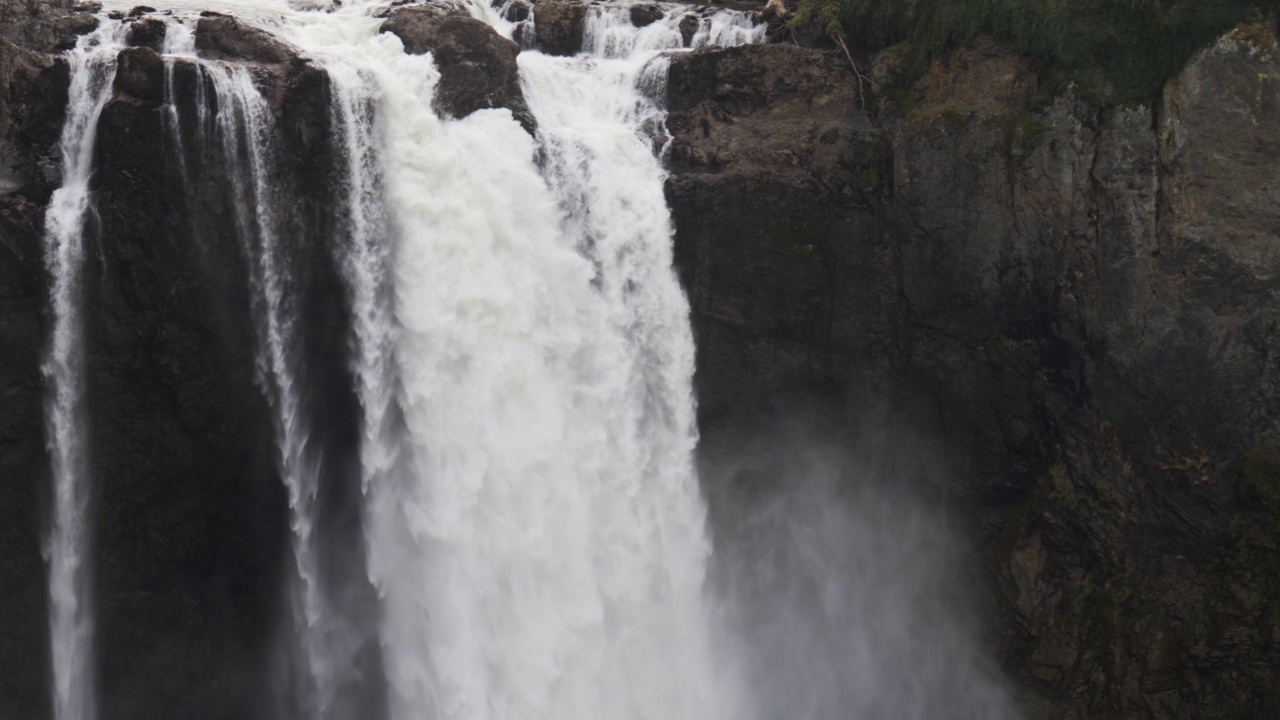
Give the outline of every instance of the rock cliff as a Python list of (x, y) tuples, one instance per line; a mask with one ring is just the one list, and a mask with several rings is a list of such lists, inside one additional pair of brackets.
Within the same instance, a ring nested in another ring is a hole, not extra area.
[(843, 54), (782, 45), (703, 51), (673, 58), (669, 86), (672, 177), (667, 190), (677, 224), (677, 255), (691, 298), (699, 347), (700, 412), (707, 437), (803, 407), (821, 407), (830, 432), (862, 445), (909, 434), (934, 439), (946, 461), (936, 483), (973, 517), (983, 555), (975, 568), (998, 598), (999, 647), (1033, 714), (1056, 718), (1263, 718), (1278, 711), (1280, 588), (1275, 581), (1280, 429), (1280, 257), (1277, 134), (1280, 93), (1272, 30), (1244, 26), (1198, 54), (1152, 107), (1095, 108), (1070, 91), (1046, 98), (1031, 66), (990, 42), (957, 52), (914, 79), (891, 52), (863, 59), (857, 74)]

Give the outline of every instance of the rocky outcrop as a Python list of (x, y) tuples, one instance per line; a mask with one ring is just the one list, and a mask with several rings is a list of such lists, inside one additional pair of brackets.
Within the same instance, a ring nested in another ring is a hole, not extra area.
[(90, 11), (92, 6), (69, 0), (0, 0), (0, 36), (11, 42), (35, 51), (50, 53), (73, 48), (79, 36), (92, 31), (98, 26), (98, 18)]
[(132, 22), (128, 30), (127, 41), (129, 45), (137, 47), (146, 47), (158, 52), (162, 50), (167, 31), (167, 27), (162, 19), (152, 17), (146, 17)]
[(533, 9), (535, 28), (535, 46), (543, 52), (553, 55), (573, 55), (580, 51), (582, 47), (584, 24), (589, 7), (584, 3), (543, 1), (534, 4)]
[(514, 42), (501, 36), (489, 25), (458, 11), (453, 12), (429, 5), (400, 8), (394, 11), (381, 27), (381, 32), (389, 32), (400, 38), (407, 52), (414, 54), (431, 53), (441, 76), (435, 91), (434, 103), (438, 112), (456, 118), (462, 118), (480, 109), (507, 108), (530, 134), (536, 133), (536, 122), (525, 101), (520, 85), (516, 58), (520, 47)]
[(195, 45), (201, 56), (218, 60), (239, 60), (251, 62), (273, 64), (287, 63), (296, 58), (296, 54), (286, 44), (267, 32), (244, 23), (235, 18), (209, 13), (197, 23), (195, 34)]
[[(851, 70), (834, 56), (782, 45), (697, 53), (672, 59), (669, 83), (672, 179), (667, 191), (678, 230), (676, 252), (691, 297), (699, 343), (699, 405), (704, 425), (729, 412), (760, 405), (779, 390), (810, 390), (820, 396), (841, 386), (856, 367), (865, 373), (884, 361), (877, 358), (896, 314), (896, 282), (883, 269), (896, 239), (886, 211), (892, 199), (893, 152), (884, 132), (860, 111)], [(858, 398), (855, 405), (864, 407), (871, 398)]]
[(991, 43), (955, 53), (916, 81), (892, 52), (862, 59), (862, 83), (843, 55), (779, 46), (700, 52), (672, 59), (670, 86), (673, 176), (668, 189), (677, 227), (677, 258), (690, 293), (699, 345), (697, 382), (705, 437), (777, 415), (796, 405), (823, 407), (826, 425), (852, 445), (891, 447), (897, 435), (931, 437), (948, 469), (934, 480), (974, 521), (983, 559), (976, 571), (1000, 599), (998, 637), (1006, 667), (1022, 687), (1033, 718), (1262, 718), (1276, 714), (1280, 681), (1280, 586), (1273, 582), (1280, 479), (1273, 448), (1280, 439), (1280, 251), (1274, 134), (1280, 89), (1270, 30), (1246, 27), (1199, 54), (1166, 88), (1159, 107), (1097, 109), (1069, 92), (1045, 101), (1032, 67)]
[(665, 12), (663, 8), (655, 4), (639, 4), (633, 5), (629, 8), (629, 16), (632, 24), (636, 27), (646, 27), (661, 19)]
[(142, 47), (128, 48), (119, 53), (114, 88), (117, 92), (147, 103), (158, 104), (165, 101), (165, 62), (153, 49)]

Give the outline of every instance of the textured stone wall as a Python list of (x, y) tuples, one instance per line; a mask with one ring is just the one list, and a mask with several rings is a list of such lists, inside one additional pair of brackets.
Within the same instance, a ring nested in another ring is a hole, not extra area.
[(1246, 26), (1198, 54), (1153, 107), (1098, 109), (1069, 93), (1045, 99), (1031, 67), (992, 43), (957, 52), (919, 78), (908, 77), (892, 52), (861, 60), (861, 83), (843, 54), (780, 45), (709, 51), (673, 58), (670, 83), (673, 176), (668, 189), (677, 224), (677, 257), (690, 293), (699, 343), (698, 386), (705, 437), (819, 406), (829, 428), (852, 447), (892, 447), (896, 437), (921, 437), (940, 447), (946, 470), (935, 481), (973, 521), (980, 559), (973, 573), (999, 601), (993, 621), (1005, 667), (1021, 686), (1030, 709), (1049, 718), (1265, 718), (1278, 711), (1280, 590), (1273, 577), (1277, 468), (1268, 449), (1280, 441), (1280, 165), (1277, 161), (1280, 79), (1271, 30)]

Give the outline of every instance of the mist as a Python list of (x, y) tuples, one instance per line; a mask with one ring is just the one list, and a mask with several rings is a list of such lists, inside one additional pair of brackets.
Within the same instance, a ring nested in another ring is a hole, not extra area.
[(1019, 717), (1011, 694), (984, 644), (975, 581), (957, 521), (929, 489), (946, 475), (924, 447), (905, 446), (864, 458), (814, 438), (812, 433), (791, 426), (710, 444), (702, 454), (715, 542), (711, 576), (720, 616), (720, 650), (734, 660), (752, 720), (1011, 719)]

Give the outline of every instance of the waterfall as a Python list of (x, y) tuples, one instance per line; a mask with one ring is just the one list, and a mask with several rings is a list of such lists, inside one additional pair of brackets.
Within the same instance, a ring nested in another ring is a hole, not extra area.
[[(533, 161), (539, 149), (505, 111), (481, 111), (459, 122), (441, 121), (431, 108), (438, 75), (430, 58), (405, 55), (396, 39), (372, 33), (376, 26), (346, 17), (293, 25), (287, 36), (323, 62), (332, 80), (335, 141), (345, 156), (344, 266), (353, 302), (356, 371), (364, 414), (363, 460), (370, 575), (383, 601), (382, 639), (392, 718), (415, 718), (427, 713), (463, 717), (728, 717), (730, 705), (712, 664), (701, 593), (707, 550), (701, 501), (690, 458), (696, 440), (690, 383), (693, 355), (687, 304), (671, 270), (671, 224), (662, 193), (664, 174), (652, 143), (662, 117), (651, 97), (660, 95), (666, 68), (657, 51), (681, 46), (677, 11), (657, 37), (592, 57), (554, 59), (531, 52), (520, 57), (524, 90), (539, 121), (543, 171)], [(617, 12), (591, 12), (590, 27), (621, 25)], [(484, 7), (474, 13), (506, 29)], [(715, 17), (701, 21), (705, 36)]]
[[(691, 383), (694, 355), (688, 304), (672, 270), (672, 224), (663, 194), (665, 52), (682, 48), (681, 8), (646, 28), (632, 28), (625, 9), (591, 8), (582, 56), (562, 59), (526, 51), (519, 58), (523, 89), (541, 130), (532, 139), (505, 110), (482, 110), (462, 120), (442, 120), (432, 108), (438, 73), (430, 56), (409, 56), (395, 36), (380, 33), (369, 2), (319, 12), (230, 1), (211, 4), (289, 40), (330, 75), (332, 143), (339, 159), (335, 247), (352, 305), (353, 369), (364, 418), (361, 448), (368, 578), (380, 596), (380, 632), (390, 717), (519, 718), (738, 718), (736, 695), (713, 658), (703, 586), (709, 552), (704, 507), (691, 458), (697, 440)], [(166, 43), (166, 123), (183, 163), (180, 111), (173, 99), (175, 57), (198, 63), (196, 142), (222, 154), (236, 234), (247, 260), (260, 383), (271, 410), (280, 478), (288, 492), (294, 564), (290, 585), (298, 645), (296, 713), (309, 718), (349, 717), (334, 706), (354, 651), (341, 632), (342, 616), (320, 582), (324, 563), (315, 537), (318, 472), (299, 354), (298, 303), (287, 245), (289, 192), (278, 176), (280, 136), (268, 100), (244, 64), (195, 59), (191, 25), (205, 4), (174, 0)], [(761, 39), (745, 12), (716, 11), (699, 18), (692, 45)], [(95, 111), (67, 135), (91, 144)], [(513, 29), (485, 6), (472, 11), (507, 34)], [(87, 699), (92, 683), (73, 681)], [(72, 608), (87, 595), (70, 592)]]
[(115, 57), (121, 45), (120, 26), (104, 23), (98, 30), (81, 38), (67, 57), (70, 68), (68, 111), (60, 142), (62, 185), (52, 196), (46, 216), (46, 260), (52, 282), (53, 331), (44, 366), (47, 389), (46, 434), (52, 466), (53, 492), (53, 516), (45, 553), (49, 564), (50, 616), (54, 689), (54, 709), (56, 720), (92, 720), (96, 717), (92, 663), (93, 631), (88, 560), (90, 528), (88, 508), (91, 489), (85, 441), (83, 326), (81, 320), (83, 298), (81, 281), (86, 215), (92, 210), (89, 188), (98, 117), (109, 97), (115, 72)]
[[(235, 244), (231, 287), (247, 289), (257, 383), (270, 413), (276, 472), (287, 493), (292, 559), (281, 580), (290, 617), (257, 651), (287, 665), (271, 716), (316, 720), (653, 720), (766, 720), (771, 718), (1009, 716), (1003, 691), (990, 681), (949, 597), (934, 592), (935, 566), (921, 561), (947, 540), (930, 521), (870, 495), (844, 495), (797, 474), (795, 494), (717, 523), (717, 592), (709, 592), (710, 532), (693, 456), (698, 440), (692, 384), (695, 351), (687, 301), (673, 271), (673, 222), (665, 201), (666, 86), (670, 55), (699, 47), (762, 42), (765, 30), (746, 12), (671, 5), (641, 28), (626, 5), (591, 5), (585, 11), (581, 54), (551, 57), (529, 47), (533, 20), (511, 24), (487, 4), (466, 5), (472, 16), (527, 44), (517, 57), (522, 93), (538, 127), (533, 137), (504, 109), (484, 109), (458, 120), (440, 117), (432, 102), (442, 77), (431, 55), (408, 55), (398, 37), (380, 32), (382, 3), (369, 0), (327, 4), (310, 0), (166, 0), (162, 124), (187, 193), (172, 204), (201, 204), (191, 219), (230, 214), (226, 235), (198, 239)], [(57, 720), (96, 720), (88, 537), (90, 525), (82, 281), (94, 142), (128, 21), (104, 19), (70, 54), (70, 108), (62, 137), (63, 184), (50, 201), (46, 233), (54, 327), (46, 364), (48, 433), (54, 483), (54, 517), (48, 543), (55, 708)], [(325, 368), (347, 361), (359, 408), (360, 539), (353, 528), (325, 537), (326, 419), (315, 376), (309, 305), (317, 293), (346, 293), (351, 353)], [(199, 58), (195, 29), (203, 9), (228, 13), (293, 45), (305, 61), (274, 65)], [(327, 117), (299, 132), (279, 105), (303, 70), (326, 73)], [(290, 163), (295, 134), (325, 134), (324, 160)], [(363, 564), (357, 569), (335, 544), (349, 540)], [(109, 11), (129, 10), (133, 0), (105, 0)], [(378, 662), (362, 657), (376, 631)], [(904, 538), (926, 548), (886, 551)], [(329, 274), (307, 275), (321, 261)]]

